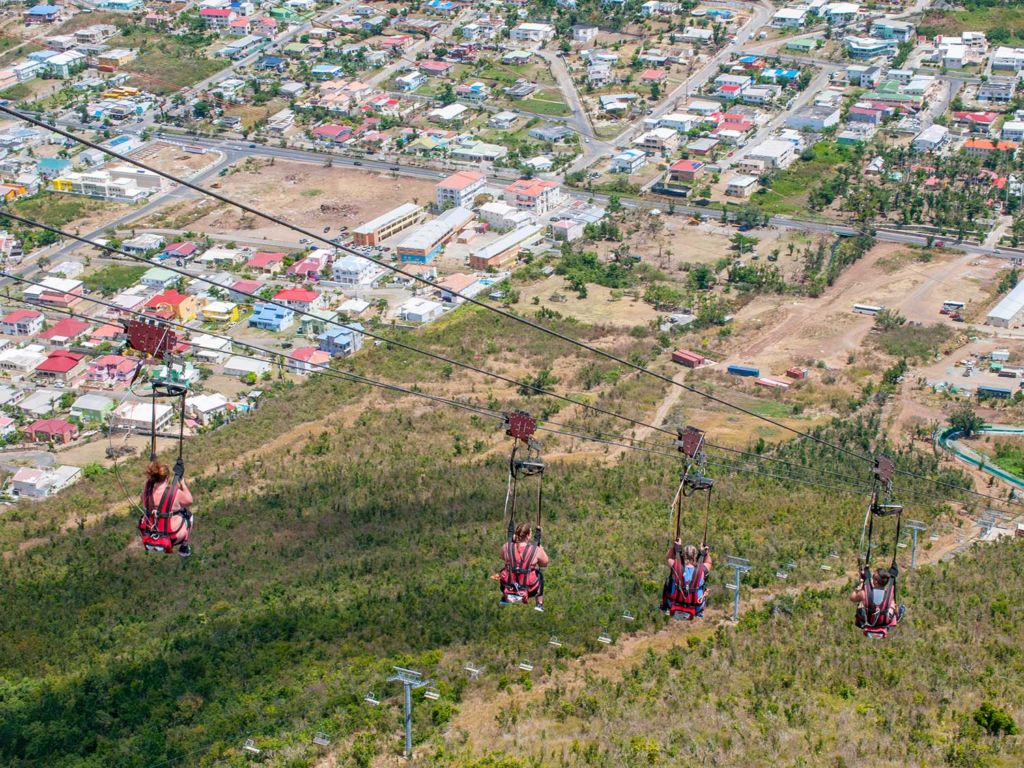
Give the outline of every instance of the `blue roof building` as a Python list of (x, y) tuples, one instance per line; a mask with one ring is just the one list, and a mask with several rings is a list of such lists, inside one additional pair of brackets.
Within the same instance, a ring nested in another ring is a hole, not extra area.
[(257, 68), (267, 70), (271, 69), (280, 71), (285, 67), (285, 60), (282, 58), (274, 56), (264, 56), (257, 64)]
[(254, 310), (248, 321), (249, 327), (276, 332), (282, 331), (290, 327), (294, 322), (295, 313), (291, 309), (270, 304), (258, 303), (254, 305)]
[(318, 335), (319, 349), (328, 353), (335, 357), (348, 357), (361, 349), (363, 340), (363, 326), (359, 323), (351, 323), (344, 327), (331, 324), (322, 334)]
[(318, 64), (312, 68), (311, 72), (314, 77), (321, 79), (329, 79), (343, 72), (343, 67), (333, 64)]
[(37, 169), (43, 178), (54, 178), (60, 175), (72, 166), (72, 161), (68, 159), (56, 158), (42, 158), (37, 161)]

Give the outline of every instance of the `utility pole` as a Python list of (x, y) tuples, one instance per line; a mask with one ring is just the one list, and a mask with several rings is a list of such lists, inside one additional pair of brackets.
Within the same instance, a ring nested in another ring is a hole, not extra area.
[(726, 585), (728, 589), (734, 590), (734, 600), (732, 621), (737, 622), (739, 617), (741, 575), (751, 570), (751, 565), (749, 560), (745, 558), (733, 556), (727, 556), (726, 561), (726, 566), (734, 569), (734, 583)]

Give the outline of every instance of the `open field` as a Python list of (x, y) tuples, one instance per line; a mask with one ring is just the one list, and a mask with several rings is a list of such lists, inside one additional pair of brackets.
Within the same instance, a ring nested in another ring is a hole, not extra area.
[[(964, 31), (982, 31), (989, 35), (989, 43), (1004, 45), (1019, 45), (1024, 42), (1024, 8), (1012, 5), (1000, 5), (990, 7), (951, 11), (931, 11), (925, 14), (918, 24), (918, 34), (929, 36), (939, 35), (957, 35)], [(996, 30), (996, 36), (991, 34)]]
[(10, 206), (13, 213), (36, 220), (42, 223), (72, 231), (79, 229), (97, 228), (106, 221), (111, 220), (131, 209), (131, 205), (97, 200), (83, 196), (48, 192), (44, 191), (32, 197), (15, 201)]
[[(423, 206), (431, 204), (434, 197), (434, 181), (406, 177), (396, 178), (391, 175), (303, 163), (247, 160), (234, 166), (211, 186), (237, 199), (276, 213), (297, 224), (314, 228), (346, 226), (354, 227), (403, 203), (416, 201)], [(272, 240), (291, 240), (297, 238), (293, 231), (239, 213), (224, 206), (215, 206), (211, 212), (189, 222), (192, 228), (225, 234), (243, 234), (248, 237), (265, 237)], [(179, 204), (174, 207), (175, 216), (185, 216), (184, 207)], [(197, 210), (211, 210), (205, 204)]]

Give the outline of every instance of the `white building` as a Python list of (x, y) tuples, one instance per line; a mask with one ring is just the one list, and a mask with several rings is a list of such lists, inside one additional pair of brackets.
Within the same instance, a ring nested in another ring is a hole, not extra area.
[(574, 42), (586, 44), (596, 39), (599, 33), (599, 27), (591, 25), (575, 25), (571, 28), (572, 34), (572, 38)]
[(1001, 46), (996, 49), (991, 58), (991, 65), (992, 69), (998, 69), (1011, 70), (1018, 72), (1024, 69), (1024, 48), (1012, 48)]
[(151, 434), (154, 415), (155, 419), (156, 432), (160, 432), (170, 425), (174, 417), (174, 408), (170, 405), (161, 403), (139, 402), (126, 401), (120, 404), (113, 413), (112, 428), (116, 430), (128, 431), (141, 434)]
[(540, 23), (523, 23), (511, 29), (510, 36), (511, 40), (521, 42), (525, 41), (536, 42), (541, 42), (553, 39), (555, 35), (555, 29), (552, 25)]
[(435, 204), (438, 209), (453, 207), (471, 208), (476, 195), (480, 193), (486, 185), (486, 176), (480, 171), (460, 171), (439, 182), (435, 189)]
[(195, 357), (200, 361), (217, 364), (224, 362), (232, 350), (232, 341), (227, 338), (205, 334), (201, 334), (192, 338), (190, 342)]
[(1001, 130), (1001, 138), (1004, 140), (1021, 142), (1024, 141), (1024, 121), (1020, 120), (1012, 120), (1004, 123)]
[(370, 287), (378, 280), (385, 270), (367, 259), (356, 256), (345, 256), (335, 261), (332, 266), (332, 272), (334, 280), (346, 288)]
[(647, 156), (645, 152), (639, 150), (631, 149), (622, 152), (612, 158), (610, 170), (614, 173), (622, 173), (631, 174), (643, 167), (647, 162)]
[(14, 496), (26, 498), (44, 498), (51, 495), (72, 484), (80, 478), (81, 474), (80, 468), (68, 465), (61, 465), (55, 468), (41, 469), (23, 467), (16, 472), (11, 481), (11, 491)]
[(800, 28), (807, 22), (808, 10), (804, 7), (780, 8), (774, 15), (772, 19), (771, 26), (779, 28)]
[(934, 124), (919, 133), (913, 140), (911, 145), (914, 152), (931, 152), (939, 150), (950, 138), (949, 130), (945, 126)]
[(186, 412), (202, 424), (207, 425), (211, 423), (217, 415), (227, 414), (229, 401), (222, 393), (202, 393), (186, 398)]
[(224, 375), (229, 376), (244, 376), (252, 374), (258, 377), (270, 372), (272, 367), (270, 363), (266, 361), (253, 359), (248, 357), (233, 356), (225, 363)]
[(531, 213), (499, 200), (486, 203), (478, 209), (478, 217), (496, 230), (510, 230), (536, 223), (535, 217)]
[(402, 320), (407, 322), (428, 323), (438, 318), (443, 312), (444, 307), (441, 303), (417, 297), (408, 300), (399, 307), (399, 314)]
[(763, 162), (766, 168), (781, 169), (787, 167), (797, 156), (798, 148), (790, 141), (770, 139), (747, 151), (747, 159)]
[(1006, 295), (989, 313), (986, 318), (986, 324), (994, 327), (1011, 328), (1020, 326), (1024, 317), (1024, 282), (1021, 282)]

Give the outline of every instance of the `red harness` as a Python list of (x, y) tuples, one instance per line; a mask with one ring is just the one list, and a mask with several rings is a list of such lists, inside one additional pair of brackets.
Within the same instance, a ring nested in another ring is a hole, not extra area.
[(891, 578), (884, 589), (881, 601), (876, 604), (873, 600), (874, 587), (872, 587), (870, 571), (866, 569), (863, 575), (863, 589), (865, 593), (865, 605), (860, 607), (857, 612), (856, 626), (862, 629), (865, 635), (877, 639), (886, 639), (889, 629), (898, 623), (898, 618), (893, 610), (895, 598), (895, 579)]
[(684, 566), (682, 561), (678, 556), (672, 566), (670, 578), (671, 582), (667, 597), (668, 609), (672, 615), (679, 613), (686, 613), (690, 618), (694, 618), (703, 606), (707, 595), (707, 590), (700, 592), (706, 577), (706, 570), (703, 563), (694, 567), (693, 572), (688, 582), (684, 578)]
[(502, 592), (506, 600), (512, 600), (518, 602), (527, 602), (530, 597), (535, 597), (541, 594), (543, 581), (541, 572), (534, 563), (538, 548), (537, 544), (531, 543), (524, 547), (521, 554), (517, 557), (515, 543), (507, 542), (505, 550), (505, 564), (499, 575)]
[[(192, 516), (188, 509), (173, 510), (173, 505), (178, 489), (178, 477), (174, 474), (166, 487), (158, 503), (155, 503), (154, 495), (155, 483), (151, 480), (147, 481), (143, 494), (144, 509), (138, 524), (144, 546), (149, 551), (171, 553), (174, 547), (187, 541), (192, 526)], [(181, 523), (177, 526), (171, 526), (171, 520), (176, 517), (181, 517)]]

